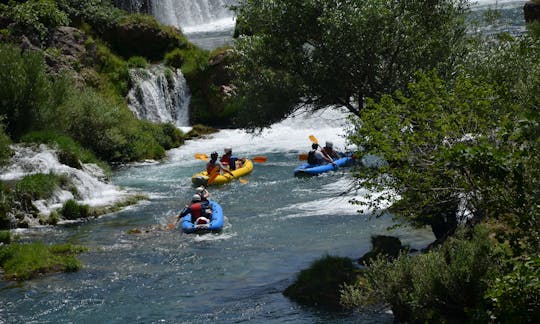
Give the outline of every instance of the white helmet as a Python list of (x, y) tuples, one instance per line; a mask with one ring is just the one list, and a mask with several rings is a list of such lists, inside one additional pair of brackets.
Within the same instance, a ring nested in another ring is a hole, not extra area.
[(202, 186), (198, 187), (194, 190), (198, 193), (200, 193), (204, 191), (206, 189)]
[(333, 147), (333, 143), (331, 141), (327, 141), (325, 146), (331, 148)]
[(195, 194), (194, 196), (193, 194), (192, 201), (195, 202), (201, 201), (201, 196), (199, 194)]

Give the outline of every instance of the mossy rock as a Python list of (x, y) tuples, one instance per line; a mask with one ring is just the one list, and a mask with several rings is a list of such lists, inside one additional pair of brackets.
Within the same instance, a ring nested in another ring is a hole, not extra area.
[(400, 252), (406, 249), (402, 244), (399, 238), (391, 236), (379, 235), (371, 236), (372, 250), (362, 256), (358, 261), (361, 265), (367, 265), (381, 255), (383, 255), (391, 259), (398, 257)]
[(182, 48), (187, 46), (187, 40), (177, 28), (162, 25), (157, 22), (154, 17), (140, 14), (126, 16), (108, 30), (103, 33), (102, 37), (109, 42), (115, 51), (126, 59), (135, 56), (141, 56), (153, 61), (157, 61), (162, 60), (165, 54), (175, 48)]
[(203, 137), (206, 135), (212, 134), (218, 132), (218, 130), (214, 128), (200, 124), (198, 124), (193, 126), (191, 130), (186, 134), (186, 139), (196, 138)]
[(285, 290), (283, 294), (299, 303), (331, 310), (343, 310), (340, 301), (340, 290), (343, 283), (352, 284), (356, 279), (359, 271), (350, 258), (330, 256), (326, 256), (316, 261), (307, 269), (301, 271), (298, 276), (295, 282)]

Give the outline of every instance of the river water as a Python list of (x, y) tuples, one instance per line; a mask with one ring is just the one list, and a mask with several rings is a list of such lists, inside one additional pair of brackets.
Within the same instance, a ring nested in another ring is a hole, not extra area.
[[(114, 184), (145, 192), (150, 199), (120, 212), (82, 223), (34, 230), (31, 237), (53, 242), (68, 242), (88, 246), (90, 251), (79, 256), (85, 265), (82, 271), (39, 278), (15, 287), (6, 283), (1, 284), (0, 323), (43, 322), (110, 323), (133, 322), (280, 322), (308, 323), (328, 321), (355, 322), (362, 320), (378, 322), (392, 322), (392, 314), (336, 314), (298, 305), (282, 295), (282, 291), (291, 284), (299, 271), (326, 254), (358, 258), (370, 249), (370, 236), (374, 234), (394, 234), (415, 248), (420, 248), (433, 239), (430, 231), (404, 228), (390, 232), (385, 229), (393, 223), (389, 217), (372, 218), (368, 211), (361, 213), (347, 201), (354, 197), (361, 198), (362, 190), (347, 191), (353, 186), (350, 167), (322, 176), (304, 179), (293, 177), (293, 168), (300, 164), (298, 154), (307, 150), (311, 143), (307, 136), (313, 134), (321, 141), (332, 140), (337, 147), (345, 147), (344, 130), (347, 122), (343, 113), (326, 112), (313, 116), (302, 114), (278, 124), (256, 137), (238, 130), (224, 130), (206, 139), (188, 141), (183, 147), (170, 151), (166, 161), (120, 168), (115, 173)], [(228, 145), (240, 156), (267, 156), (267, 163), (257, 163), (252, 174), (245, 177), (247, 183), (233, 182), (210, 190), (211, 197), (222, 205), (227, 220), (222, 234), (187, 235), (178, 230), (166, 230), (166, 224), (172, 222), (174, 215), (194, 193), (190, 177), (204, 167), (204, 162), (193, 158), (196, 152), (209, 154), (213, 150), (221, 151)], [(142, 234), (128, 234), (127, 230), (139, 228)]]
[[(223, 130), (204, 139), (187, 141), (185, 145), (169, 152), (165, 161), (127, 166), (114, 170), (113, 184), (146, 194), (149, 199), (122, 211), (84, 222), (52, 227), (43, 227), (22, 233), (24, 237), (58, 243), (65, 242), (87, 246), (90, 250), (79, 256), (85, 267), (78, 272), (47, 276), (19, 284), (0, 282), (0, 323), (123, 323), (130, 322), (201, 323), (205, 322), (222, 323), (252, 322), (257, 323), (391, 323), (393, 318), (390, 312), (360, 313), (331, 313), (312, 307), (301, 306), (283, 296), (282, 291), (292, 283), (299, 272), (324, 255), (358, 258), (371, 248), (370, 237), (377, 234), (395, 235), (413, 248), (421, 248), (434, 239), (429, 229), (413, 229), (405, 226), (389, 231), (388, 227), (397, 224), (388, 216), (372, 218), (369, 211), (358, 212), (359, 207), (348, 203), (352, 198), (363, 199), (364, 189), (355, 189), (350, 167), (314, 178), (294, 178), (292, 169), (299, 164), (298, 154), (307, 151), (311, 144), (307, 136), (314, 134), (321, 142), (331, 139), (338, 148), (347, 146), (344, 136), (348, 125), (345, 113), (328, 111), (312, 116), (302, 114), (292, 117), (257, 136), (238, 130)], [(194, 153), (222, 152), (224, 147), (232, 147), (235, 154), (247, 157), (262, 155), (268, 157), (267, 163), (257, 163), (252, 174), (246, 176), (247, 183), (234, 182), (210, 189), (211, 198), (222, 204), (226, 220), (222, 234), (187, 235), (178, 230), (167, 230), (167, 225), (194, 193), (189, 177), (204, 168), (204, 162), (194, 158)], [(127, 234), (130, 229), (141, 229), (141, 234)]]

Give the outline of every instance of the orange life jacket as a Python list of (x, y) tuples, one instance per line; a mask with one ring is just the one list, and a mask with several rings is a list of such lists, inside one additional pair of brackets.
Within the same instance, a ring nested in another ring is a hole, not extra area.
[(215, 168), (216, 164), (211, 162), (208, 162), (206, 168), (207, 173), (210, 174), (214, 168)]

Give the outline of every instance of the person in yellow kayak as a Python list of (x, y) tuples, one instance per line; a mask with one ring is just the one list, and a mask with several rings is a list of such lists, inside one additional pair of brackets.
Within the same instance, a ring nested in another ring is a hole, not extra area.
[(218, 153), (216, 152), (212, 152), (210, 156), (210, 161), (207, 163), (206, 168), (207, 173), (210, 175), (212, 171), (213, 170), (217, 167), (218, 167), (221, 173), (227, 173), (234, 177), (234, 174), (225, 167), (222, 162), (217, 160), (218, 158)]
[(241, 168), (245, 160), (232, 155), (232, 148), (225, 148), (224, 151), (224, 156), (223, 154), (220, 160), (220, 161), (225, 167), (229, 166), (229, 170), (236, 170), (237, 168)]

